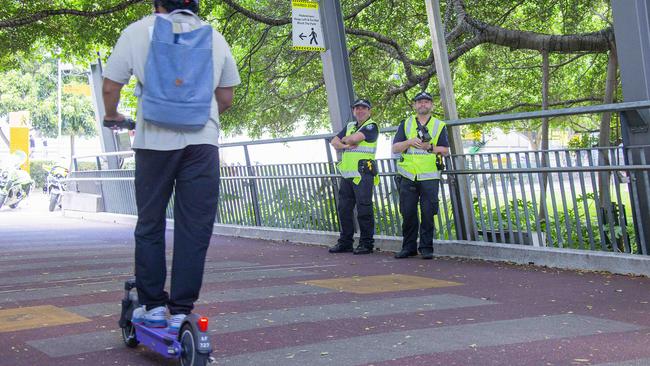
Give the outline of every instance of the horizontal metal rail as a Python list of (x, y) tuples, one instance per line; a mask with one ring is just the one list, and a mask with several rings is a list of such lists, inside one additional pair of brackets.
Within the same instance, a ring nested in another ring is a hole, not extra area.
[[(442, 174), (453, 175), (469, 175), (492, 174), (517, 174), (540, 173), (558, 173), (587, 172), (607, 172), (630, 171), (646, 171), (650, 170), (650, 165), (638, 165), (634, 166), (603, 166), (581, 167), (545, 168), (528, 168), (492, 169), (468, 170), (453, 170), (443, 171)], [(341, 174), (316, 174), (312, 175), (285, 175), (269, 176), (249, 175), (223, 176), (219, 179), (231, 180), (240, 179), (264, 180), (262, 179), (285, 179), (289, 178), (296, 179), (321, 178), (340, 178)], [(72, 177), (65, 180), (68, 181), (131, 181), (136, 178), (76, 178)], [(379, 176), (399, 176), (396, 172), (378, 173)]]
[(556, 109), (542, 110), (538, 111), (507, 114), (502, 114), (472, 118), (468, 118), (444, 121), (449, 125), (455, 126), (501, 122), (535, 119), (556, 117), (573, 115), (590, 114), (594, 114), (610, 112), (618, 112), (650, 108), (650, 101), (639, 101), (635, 102), (616, 103)]
[[(647, 108), (650, 108), (650, 101), (640, 101), (636, 102), (616, 103), (567, 108), (509, 114), (501, 114), (497, 115), (480, 117), (451, 120), (445, 121), (448, 126), (457, 126), (488, 123), (503, 122), (522, 120), (546, 118), (572, 115), (605, 113), (608, 112), (617, 112)], [(220, 144), (221, 147), (225, 148), (243, 146), (272, 144), (303, 141), (329, 139), (333, 138), (336, 134), (321, 134), (317, 135), (280, 138), (228, 143)], [(397, 129), (397, 125), (380, 129), (381, 133), (395, 132)]]

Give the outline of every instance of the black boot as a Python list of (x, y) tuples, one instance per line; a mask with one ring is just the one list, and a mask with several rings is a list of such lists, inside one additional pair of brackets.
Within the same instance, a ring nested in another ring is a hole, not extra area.
[(353, 252), (353, 248), (352, 245), (349, 245), (338, 243), (336, 245), (330, 248), (329, 247), (329, 252), (332, 253), (342, 253)]
[(401, 259), (416, 256), (417, 254), (417, 252), (411, 252), (405, 249), (402, 249), (400, 252), (396, 253), (394, 257), (397, 259)]
[(364, 245), (358, 245), (354, 250), (354, 254), (357, 255), (365, 254), (369, 254), (373, 253), (373, 247), (369, 247)]
[(433, 259), (433, 249), (431, 248), (429, 249), (420, 250), (421, 258), (427, 260)]

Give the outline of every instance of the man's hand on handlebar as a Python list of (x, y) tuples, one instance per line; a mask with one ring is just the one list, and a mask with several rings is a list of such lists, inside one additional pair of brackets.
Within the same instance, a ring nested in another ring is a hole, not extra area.
[(105, 116), (103, 122), (103, 126), (115, 130), (124, 129), (131, 130), (135, 129), (135, 121), (129, 118), (126, 118), (123, 114), (118, 113), (114, 115), (109, 115)]

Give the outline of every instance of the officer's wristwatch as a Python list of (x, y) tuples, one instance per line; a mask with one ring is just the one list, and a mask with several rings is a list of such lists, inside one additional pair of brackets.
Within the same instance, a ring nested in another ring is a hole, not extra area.
[(429, 149), (428, 148), (427, 152), (432, 153), (433, 153), (433, 145), (431, 145)]

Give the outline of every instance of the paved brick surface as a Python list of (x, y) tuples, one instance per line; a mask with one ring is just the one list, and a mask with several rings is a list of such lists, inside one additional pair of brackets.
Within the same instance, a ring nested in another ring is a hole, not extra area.
[[(204, 286), (196, 311), (210, 318), (214, 352), (218, 365), (610, 365), (650, 365), (650, 280), (646, 278), (557, 270), (445, 258), (394, 260), (388, 252), (356, 257), (351, 254), (328, 254), (325, 248), (259, 240), (214, 237), (209, 251)], [(175, 365), (141, 347), (134, 350), (123, 347), (117, 325), (122, 282), (131, 276), (133, 248), (132, 227), (71, 219), (46, 211), (46, 204), (36, 201), (17, 210), (0, 209), (0, 365)]]

